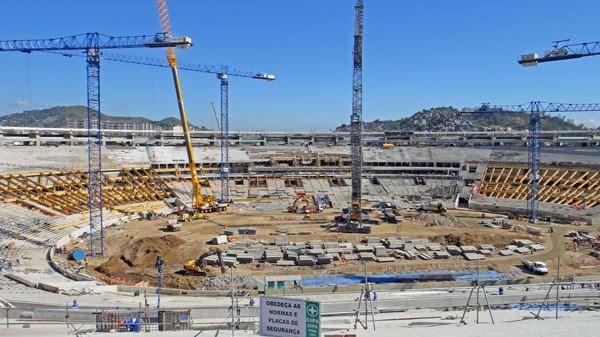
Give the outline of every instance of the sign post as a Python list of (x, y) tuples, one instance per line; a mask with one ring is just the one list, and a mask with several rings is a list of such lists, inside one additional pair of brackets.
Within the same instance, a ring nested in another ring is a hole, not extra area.
[(260, 296), (260, 331), (261, 335), (281, 337), (320, 337), (320, 323), (321, 319), (320, 302), (267, 296)]

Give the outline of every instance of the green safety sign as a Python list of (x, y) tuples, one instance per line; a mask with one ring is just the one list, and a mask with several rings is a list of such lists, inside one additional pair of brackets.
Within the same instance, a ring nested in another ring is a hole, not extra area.
[(320, 337), (320, 302), (310, 302), (306, 301), (306, 337)]

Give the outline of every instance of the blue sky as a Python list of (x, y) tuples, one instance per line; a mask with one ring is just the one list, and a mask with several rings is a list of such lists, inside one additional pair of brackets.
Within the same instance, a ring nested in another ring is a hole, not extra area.
[[(491, 1), (365, 0), (363, 63), (363, 120), (394, 120), (409, 116), (423, 109), (440, 106), (473, 107), (485, 102), (496, 104), (518, 104), (534, 101), (569, 103), (599, 103), (600, 56), (542, 64), (525, 69), (516, 62), (520, 54), (550, 50), (553, 41), (570, 38), (572, 43), (600, 41), (595, 25), (600, 14), (599, 2), (578, 0), (566, 1)], [(194, 45), (190, 50), (177, 50), (178, 61), (197, 64), (224, 64), (237, 69), (257, 71), (275, 75), (277, 79), (273, 82), (231, 77), (229, 91), (230, 130), (307, 131), (325, 131), (350, 122), (352, 103), (352, 57), (355, 0), (212, 0), (169, 0), (168, 7), (173, 34), (192, 37)], [(0, 40), (43, 39), (95, 32), (113, 36), (148, 35), (161, 31), (154, 0), (29, 1), (4, 1)], [(85, 60), (43, 53), (0, 52), (0, 115), (47, 107), (86, 104), (86, 79)], [(179, 115), (170, 69), (104, 61), (101, 65), (101, 109), (105, 114), (117, 116), (141, 116), (156, 120)], [(181, 85), (189, 123), (217, 129), (210, 102), (219, 107), (220, 95), (219, 82), (213, 74), (180, 71)], [(570, 113), (568, 117), (596, 128), (600, 125), (600, 112)], [(117, 53), (165, 59), (164, 49), (146, 49), (116, 51)]]

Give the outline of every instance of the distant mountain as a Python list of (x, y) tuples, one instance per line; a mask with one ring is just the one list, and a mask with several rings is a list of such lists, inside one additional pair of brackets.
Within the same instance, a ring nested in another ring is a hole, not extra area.
[[(519, 131), (528, 130), (530, 119), (529, 113), (474, 113), (472, 109), (464, 108), (462, 112), (450, 106), (451, 107), (442, 107), (426, 109), (416, 113), (409, 117), (397, 120), (382, 121), (378, 120), (371, 122), (363, 122), (363, 128), (364, 132), (385, 131), (446, 131), (481, 131), (486, 130), (499, 131), (510, 130)], [(587, 128), (582, 124), (576, 125), (572, 119), (565, 119), (565, 116), (545, 116), (541, 121), (541, 129), (545, 131), (560, 130), (582, 130)], [(350, 132), (350, 125), (343, 124), (335, 130), (341, 132)]]
[[(67, 128), (69, 125), (69, 121), (74, 121), (87, 120), (87, 106), (58, 106), (47, 109), (23, 111), (22, 113), (14, 113), (0, 117), (0, 125), (4, 126), (25, 127)], [(160, 121), (153, 121), (147, 118), (141, 117), (121, 117), (111, 116), (101, 113), (101, 120), (113, 122), (132, 123), (150, 123), (165, 129), (174, 125), (181, 125), (181, 121), (173, 117), (166, 118)], [(203, 127), (201, 128), (189, 124), (190, 129), (203, 130), (209, 130)]]

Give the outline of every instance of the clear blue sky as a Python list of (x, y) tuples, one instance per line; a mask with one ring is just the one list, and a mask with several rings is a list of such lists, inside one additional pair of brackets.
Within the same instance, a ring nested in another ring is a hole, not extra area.
[[(550, 50), (553, 41), (570, 38), (572, 43), (600, 41), (597, 25), (600, 5), (594, 0), (490, 1), (365, 0), (363, 64), (364, 90), (363, 117), (365, 121), (399, 119), (424, 109), (441, 106), (474, 107), (485, 101), (494, 104), (518, 104), (534, 101), (569, 103), (599, 103), (600, 57), (590, 57), (523, 68), (516, 62), (520, 54)], [(231, 77), (229, 92), (230, 130), (325, 131), (350, 122), (352, 97), (354, 0), (213, 0), (169, 0), (168, 6), (173, 34), (192, 37), (194, 45), (190, 50), (177, 50), (178, 61), (199, 64), (224, 64), (238, 69), (258, 71), (276, 75), (276, 82)], [(82, 1), (25, 1), (4, 1), (0, 40), (53, 38), (91, 32), (115, 36), (148, 35), (160, 31), (155, 1), (90, 0)], [(84, 59), (41, 53), (0, 52), (0, 115), (47, 107), (86, 104), (86, 72)], [(156, 120), (179, 115), (170, 70), (146, 66), (103, 61), (101, 65), (101, 109), (105, 114), (119, 116), (141, 116)], [(213, 74), (180, 71), (182, 90), (189, 121), (195, 125), (217, 128), (210, 102), (219, 107), (220, 95), (219, 82)], [(600, 113), (570, 113), (568, 117), (594, 127), (600, 126)], [(132, 49), (115, 52), (164, 59), (164, 49)]]

